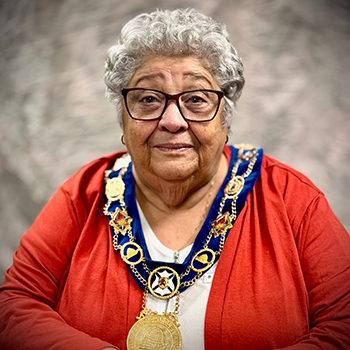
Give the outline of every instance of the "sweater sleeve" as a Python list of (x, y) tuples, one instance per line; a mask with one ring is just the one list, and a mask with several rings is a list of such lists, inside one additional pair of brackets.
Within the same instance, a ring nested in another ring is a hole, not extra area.
[(300, 257), (300, 262), (302, 267), (309, 298), (309, 319), (310, 327), (309, 332), (299, 339), (292, 345), (284, 348), (290, 350), (315, 350), (319, 349), (336, 350), (350, 350), (350, 237), (330, 208), (323, 194), (319, 194), (307, 209), (302, 219), (296, 239)]
[(0, 289), (0, 348), (5, 350), (16, 349), (29, 350), (56, 349), (63, 350), (88, 349), (95, 350), (113, 346), (106, 342), (91, 336), (70, 326), (54, 309), (62, 286), (69, 268), (69, 263), (81, 230), (87, 211), (83, 204), (79, 212), (75, 209), (69, 194), (62, 186), (47, 204), (30, 229), (21, 238), (19, 249), (15, 252), (13, 265), (6, 273), (6, 278)]

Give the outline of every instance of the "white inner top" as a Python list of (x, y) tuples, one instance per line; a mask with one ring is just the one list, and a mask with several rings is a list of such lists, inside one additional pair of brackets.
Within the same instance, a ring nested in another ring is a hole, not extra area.
[[(216, 267), (216, 263), (193, 285), (180, 294), (180, 305), (178, 317), (182, 339), (182, 350), (199, 350), (204, 349), (204, 327), (206, 308), (210, 291), (211, 285)], [(137, 203), (143, 232), (149, 253), (152, 260), (167, 262), (175, 262), (175, 251), (164, 246), (157, 238), (144, 215), (138, 203)], [(149, 293), (146, 307), (161, 314), (165, 312), (170, 312), (174, 311), (175, 305), (175, 297), (167, 300), (158, 299)], [(192, 248), (192, 244), (179, 252), (177, 262), (182, 263), (190, 252)]]

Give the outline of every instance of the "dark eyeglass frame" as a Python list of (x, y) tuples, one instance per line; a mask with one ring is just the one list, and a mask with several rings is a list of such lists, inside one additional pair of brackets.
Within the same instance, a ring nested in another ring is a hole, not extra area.
[[(153, 89), (141, 88), (126, 88), (121, 90), (123, 96), (126, 109), (130, 117), (135, 120), (146, 121), (152, 121), (160, 119), (163, 115), (167, 107), (170, 100), (175, 100), (177, 104), (178, 109), (181, 115), (186, 121), (197, 122), (207, 122), (213, 120), (216, 116), (220, 106), (221, 101), (224, 96), (224, 92), (217, 90), (203, 89), (191, 90), (182, 92), (178, 94), (168, 94), (162, 91)], [(217, 94), (218, 98), (218, 104), (216, 110), (212, 117), (208, 119), (198, 120), (189, 119), (184, 116), (181, 110), (179, 102), (179, 98), (183, 95), (192, 92), (212, 92)], [(155, 118), (147, 119), (137, 118), (133, 117), (129, 110), (127, 102), (127, 94), (131, 91), (139, 91), (137, 90), (151, 91), (159, 93), (165, 96), (166, 99), (164, 107), (162, 111), (159, 116)]]

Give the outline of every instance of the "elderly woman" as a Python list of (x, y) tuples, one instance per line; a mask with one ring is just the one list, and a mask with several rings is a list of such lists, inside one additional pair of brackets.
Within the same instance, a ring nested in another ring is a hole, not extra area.
[(107, 96), (116, 106), (127, 151), (99, 159), (86, 166), (60, 187), (28, 232), (23, 237), (0, 293), (0, 349), (237, 349), (350, 349), (350, 240), (346, 231), (335, 217), (322, 193), (303, 175), (271, 158), (252, 146), (227, 146), (228, 132), (235, 105), (244, 83), (242, 63), (230, 42), (224, 26), (192, 10), (171, 11), (158, 11), (136, 17), (123, 28), (118, 44), (108, 51), (105, 78)]

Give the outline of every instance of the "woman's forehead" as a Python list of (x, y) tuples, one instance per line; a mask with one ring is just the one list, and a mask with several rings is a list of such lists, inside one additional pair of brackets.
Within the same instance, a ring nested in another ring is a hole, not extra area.
[(163, 83), (175, 81), (191, 82), (198, 82), (209, 85), (211, 87), (216, 86), (215, 81), (210, 71), (205, 67), (200, 59), (194, 56), (187, 57), (155, 57), (146, 61), (138, 68), (130, 81), (131, 84), (135, 86), (145, 82), (158, 83), (156, 82)]

